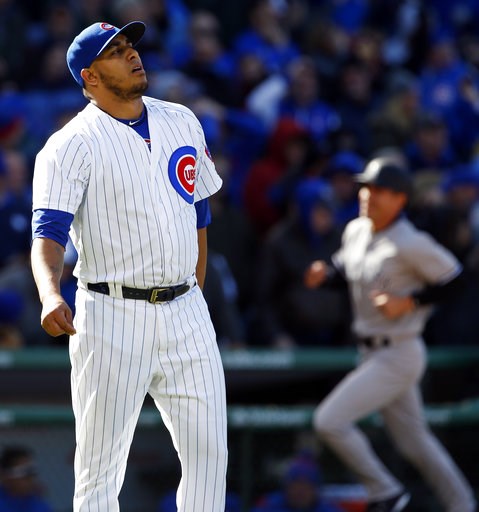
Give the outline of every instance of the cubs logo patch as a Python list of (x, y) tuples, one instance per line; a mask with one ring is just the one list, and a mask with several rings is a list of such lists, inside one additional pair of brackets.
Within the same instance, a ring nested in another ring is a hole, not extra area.
[(108, 23), (103, 22), (100, 26), (103, 30), (113, 30), (115, 27), (112, 25)]
[(171, 156), (168, 163), (168, 175), (171, 183), (174, 188), (186, 202), (193, 204), (194, 200), (194, 192), (196, 173), (196, 160), (197, 152), (195, 148), (190, 146), (184, 146), (175, 150)]

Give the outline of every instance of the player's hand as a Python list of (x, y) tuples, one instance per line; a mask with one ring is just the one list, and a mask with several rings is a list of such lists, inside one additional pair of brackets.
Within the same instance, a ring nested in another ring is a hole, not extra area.
[(397, 296), (382, 292), (373, 292), (371, 298), (374, 306), (388, 319), (393, 320), (398, 318), (410, 312), (414, 309), (414, 304), (410, 296)]
[(306, 287), (311, 288), (315, 288), (321, 285), (324, 281), (326, 277), (327, 271), (327, 266), (324, 261), (316, 260), (306, 269), (304, 276), (304, 283)]
[(41, 324), (44, 330), (51, 336), (56, 337), (63, 334), (72, 335), (76, 333), (76, 331), (73, 325), (73, 315), (70, 308), (61, 296), (55, 294), (43, 299), (43, 307), (41, 317)]

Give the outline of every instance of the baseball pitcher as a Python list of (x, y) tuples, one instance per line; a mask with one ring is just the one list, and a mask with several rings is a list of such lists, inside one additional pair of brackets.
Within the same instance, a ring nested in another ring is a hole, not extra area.
[[(67, 52), (67, 65), (89, 102), (85, 109), (49, 139), (36, 158), (33, 185), (33, 225), (32, 266), (42, 305), (42, 326), (51, 335), (70, 334), (71, 381), (72, 401), (76, 424), (74, 512), (118, 512), (118, 496), (124, 480), (129, 449), (145, 396), (149, 392), (159, 410), (180, 458), (182, 475), (177, 494), (179, 512), (224, 512), (227, 456), (224, 373), (211, 320), (201, 289), (206, 272), (206, 227), (210, 221), (208, 198), (220, 188), (221, 181), (211, 160), (199, 122), (188, 108), (143, 96), (149, 82), (135, 46), (144, 34), (145, 25), (135, 20), (120, 29), (104, 22), (95, 23), (76, 36)], [(61, 295), (59, 284), (68, 232), (79, 255), (75, 271), (78, 281), (75, 318)]]

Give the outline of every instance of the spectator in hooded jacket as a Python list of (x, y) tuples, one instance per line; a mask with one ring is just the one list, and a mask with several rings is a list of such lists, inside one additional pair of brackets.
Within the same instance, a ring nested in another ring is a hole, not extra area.
[(338, 226), (335, 221), (334, 205), (328, 184), (320, 178), (305, 178), (299, 182), (294, 197), (293, 209), (289, 215), (269, 232), (262, 245), (257, 270), (256, 286), (257, 294), (255, 328), (251, 330), (258, 336), (258, 343), (269, 344), (277, 348), (338, 343), (347, 339), (346, 327), (349, 319), (348, 300), (346, 290), (326, 289), (307, 289), (303, 283), (303, 274), (308, 265), (308, 260), (315, 255), (321, 255), (328, 260), (340, 244), (342, 230)]
[(311, 138), (307, 130), (292, 119), (284, 118), (279, 121), (270, 137), (264, 156), (253, 164), (246, 176), (244, 190), (244, 204), (246, 213), (256, 227), (258, 232), (262, 236), (285, 215), (286, 196), (294, 187), (294, 183), (304, 175), (311, 160), (313, 151)]

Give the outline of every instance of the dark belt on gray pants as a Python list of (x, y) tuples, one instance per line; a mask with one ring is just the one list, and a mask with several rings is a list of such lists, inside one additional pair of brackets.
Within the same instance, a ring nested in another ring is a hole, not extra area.
[[(121, 287), (123, 299), (145, 300), (153, 304), (171, 301), (184, 294), (192, 287), (186, 283), (169, 287), (156, 287), (145, 289), (140, 289), (123, 286)], [(111, 295), (109, 283), (87, 283), (87, 288), (92, 291), (107, 295)]]
[(357, 337), (357, 341), (359, 345), (368, 348), (378, 348), (387, 347), (392, 344), (390, 338), (386, 337), (374, 337)]

